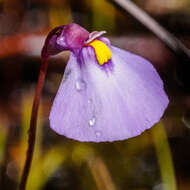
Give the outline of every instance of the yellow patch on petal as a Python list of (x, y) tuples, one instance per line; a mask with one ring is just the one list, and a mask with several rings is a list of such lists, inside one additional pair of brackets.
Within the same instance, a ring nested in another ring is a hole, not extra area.
[(102, 65), (108, 62), (108, 59), (109, 61), (112, 57), (112, 54), (110, 50), (106, 44), (99, 40), (95, 40), (91, 42), (85, 45), (88, 46), (92, 46), (94, 49), (97, 59), (98, 63), (101, 65)]

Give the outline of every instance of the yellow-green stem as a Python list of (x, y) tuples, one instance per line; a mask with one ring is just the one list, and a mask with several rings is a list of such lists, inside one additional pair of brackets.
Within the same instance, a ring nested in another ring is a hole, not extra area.
[(152, 131), (153, 140), (154, 142), (157, 156), (159, 165), (160, 167), (160, 172), (163, 186), (164, 190), (177, 190), (175, 175), (175, 173), (173, 165), (172, 157), (169, 144), (168, 142), (166, 133), (163, 125), (161, 121), (160, 123), (157, 124)]

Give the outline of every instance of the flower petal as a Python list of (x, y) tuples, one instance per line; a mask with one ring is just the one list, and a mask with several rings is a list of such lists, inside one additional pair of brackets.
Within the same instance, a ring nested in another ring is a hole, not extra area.
[(153, 66), (146, 60), (138, 56), (112, 46), (111, 48), (113, 69), (108, 72), (101, 69), (96, 60), (93, 49), (90, 47), (83, 48), (82, 53), (82, 61), (78, 61), (80, 60), (72, 54), (66, 69), (64, 77), (52, 107), (50, 115), (50, 127), (58, 133), (70, 138), (81, 141), (90, 141), (97, 142), (121, 140), (129, 138), (138, 135), (159, 121), (164, 112), (169, 102), (164, 90), (162, 81)]

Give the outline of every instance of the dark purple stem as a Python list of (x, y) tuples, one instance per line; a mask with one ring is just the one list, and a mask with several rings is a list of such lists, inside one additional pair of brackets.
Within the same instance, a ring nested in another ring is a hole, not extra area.
[(36, 129), (37, 117), (39, 105), (41, 95), (43, 86), (44, 85), (45, 77), (47, 71), (48, 65), (48, 58), (42, 58), (42, 62), (41, 66), (38, 80), (37, 85), (35, 91), (35, 96), (33, 102), (32, 112), (31, 116), (29, 132), (28, 146), (25, 163), (23, 171), (21, 178), (21, 181), (19, 186), (19, 190), (25, 190), (26, 188), (27, 179), (29, 174), (30, 169), (33, 157), (35, 143), (36, 135)]

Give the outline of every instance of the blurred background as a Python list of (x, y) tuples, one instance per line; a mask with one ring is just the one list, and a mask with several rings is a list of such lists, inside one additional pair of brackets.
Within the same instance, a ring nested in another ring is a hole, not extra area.
[[(41, 101), (35, 151), (27, 186), (27, 190), (128, 190), (190, 190), (190, 99), (188, 87), (183, 85), (183, 81), (179, 81), (176, 72), (181, 64), (180, 60), (156, 37), (140, 23), (127, 13), (105, 0), (0, 0), (0, 189), (5, 190), (17, 189), (25, 158), (31, 109), (35, 86), (37, 79), (41, 62), (40, 53), (46, 36), (50, 30), (56, 26), (76, 22), (90, 31), (97, 30), (106, 30), (112, 44), (145, 57), (154, 65), (164, 81), (166, 91), (170, 99), (170, 104), (163, 118), (156, 126), (137, 137), (123, 141), (111, 143), (81, 143), (58, 135), (50, 129), (48, 117), (52, 102), (59, 86), (69, 54), (66, 52), (51, 58)], [(180, 39), (185, 45), (190, 47), (190, 0), (134, 0), (134, 2)]]

